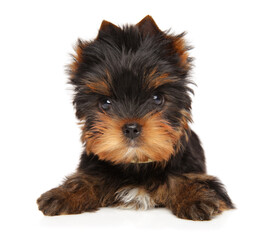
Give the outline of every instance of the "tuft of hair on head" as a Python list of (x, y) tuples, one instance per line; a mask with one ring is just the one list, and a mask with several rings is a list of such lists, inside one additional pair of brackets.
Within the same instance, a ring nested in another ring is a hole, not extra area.
[[(135, 25), (134, 25), (138, 30), (143, 37), (148, 37), (161, 36), (164, 38), (172, 41), (169, 52), (170, 55), (177, 55), (179, 58), (179, 62), (180, 66), (184, 71), (188, 72), (191, 67), (192, 58), (189, 57), (188, 52), (192, 48), (187, 45), (184, 37), (186, 34), (186, 32), (176, 35), (169, 34), (168, 31), (161, 31), (154, 20), (150, 15), (148, 15), (145, 17)], [(90, 43), (91, 42), (80, 40), (79, 38), (74, 48), (75, 52), (76, 53), (72, 54), (73, 59), (72, 63), (68, 67), (68, 71), (70, 76), (76, 74), (78, 69), (80, 68), (83, 63), (83, 51)], [(105, 36), (113, 36), (124, 30), (109, 21), (103, 20), (100, 26), (98, 34), (95, 40), (97, 40)]]

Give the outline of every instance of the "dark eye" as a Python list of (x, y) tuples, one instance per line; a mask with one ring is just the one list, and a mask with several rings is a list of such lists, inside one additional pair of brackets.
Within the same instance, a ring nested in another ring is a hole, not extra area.
[(153, 98), (154, 103), (157, 105), (161, 105), (164, 101), (164, 99), (162, 95), (158, 94), (154, 94), (152, 98)]
[(104, 110), (109, 110), (111, 106), (111, 100), (107, 99), (102, 99), (100, 102), (100, 107)]

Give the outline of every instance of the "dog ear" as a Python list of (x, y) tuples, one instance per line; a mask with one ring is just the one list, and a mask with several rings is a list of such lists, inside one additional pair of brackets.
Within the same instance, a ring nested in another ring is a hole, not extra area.
[(138, 27), (139, 31), (143, 33), (145, 36), (148, 35), (152, 36), (163, 32), (158, 28), (158, 27), (154, 20), (153, 19), (150, 15), (148, 15), (144, 18), (138, 23), (135, 25)]
[(88, 46), (88, 42), (87, 41), (83, 41), (80, 39), (79, 38), (74, 47), (75, 54), (71, 54), (72, 58), (72, 63), (67, 66), (67, 68), (69, 75), (73, 75), (77, 70), (79, 66), (82, 62), (83, 52), (84, 48)]
[(100, 27), (98, 35), (97, 39), (98, 38), (99, 38), (105, 33), (112, 35), (114, 35), (116, 32), (117, 31), (121, 29), (117, 26), (113, 24), (112, 23), (105, 20), (103, 20)]
[[(73, 59), (73, 61), (68, 67), (70, 74), (75, 73), (82, 61), (83, 53), (83, 49), (87, 47), (89, 43), (87, 41), (83, 41), (79, 39), (78, 40), (74, 48), (75, 52), (76, 53), (72, 55)], [(103, 20), (101, 24), (97, 38), (100, 38), (104, 33), (108, 34), (112, 34), (111, 35), (115, 33), (115, 31), (119, 30), (120, 28), (113, 24), (107, 21)]]
[(191, 59), (188, 54), (188, 50), (192, 49), (192, 47), (187, 46), (187, 45), (184, 39), (186, 32), (184, 32), (180, 34), (175, 36), (171, 36), (173, 48), (173, 50), (172, 54), (176, 54), (179, 58), (179, 63), (181, 68), (186, 72), (191, 68), (192, 57)]

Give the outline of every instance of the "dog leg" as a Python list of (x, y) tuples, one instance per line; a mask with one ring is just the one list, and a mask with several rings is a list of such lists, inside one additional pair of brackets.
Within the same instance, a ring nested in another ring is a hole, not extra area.
[(235, 208), (221, 182), (216, 178), (208, 175), (202, 174), (185, 174), (181, 176), (174, 176), (170, 177), (169, 182), (169, 195), (167, 203), (167, 207), (172, 210), (175, 215), (180, 218), (192, 220), (210, 220), (214, 216), (221, 213), (222, 211)]
[(45, 215), (51, 216), (65, 214), (76, 214), (88, 211), (96, 211), (99, 207), (99, 200), (95, 180), (83, 173), (78, 172), (67, 178), (63, 184), (56, 188), (50, 190), (43, 194), (37, 199), (37, 203), (39, 208), (43, 213)]

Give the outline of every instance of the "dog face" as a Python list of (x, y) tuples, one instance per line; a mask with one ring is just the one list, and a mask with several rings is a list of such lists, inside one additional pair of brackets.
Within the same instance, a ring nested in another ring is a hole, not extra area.
[(161, 31), (149, 15), (136, 25), (120, 28), (108, 22), (103, 21), (96, 40), (88, 42), (79, 40), (77, 44), (73, 62), (69, 70), (71, 84), (75, 87), (74, 104), (76, 108), (76, 114), (83, 124), (82, 140), (88, 153), (96, 154), (100, 159), (116, 163), (140, 163), (153, 161), (165, 162), (181, 148), (181, 139), (187, 137), (188, 127), (188, 121), (190, 121), (190, 114), (191, 100), (189, 94), (191, 90), (188, 86), (188, 72), (190, 68), (190, 59), (187, 54), (187, 50), (183, 38), (183, 34), (175, 36)]

